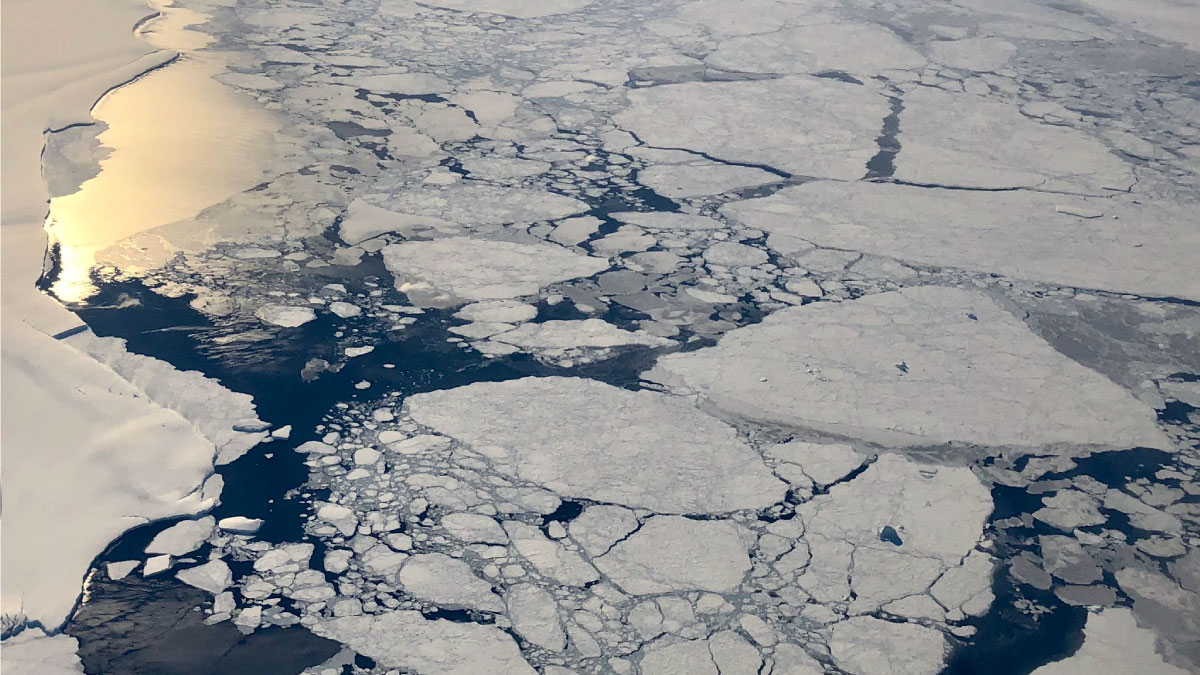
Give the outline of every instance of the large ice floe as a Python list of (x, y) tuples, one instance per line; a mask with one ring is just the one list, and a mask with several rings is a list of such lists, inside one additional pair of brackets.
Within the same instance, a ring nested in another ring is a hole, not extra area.
[(1154, 412), (1111, 381), (1063, 356), (1029, 331), (1020, 321), (982, 293), (943, 287), (919, 287), (870, 296), (843, 304), (793, 308), (775, 313), (760, 324), (731, 331), (714, 347), (663, 357), (648, 377), (702, 393), (721, 408), (764, 421), (810, 427), (891, 445), (928, 445), (957, 442), (985, 445), (1041, 446), (1048, 445), (1173, 447), (1156, 425)]
[(1192, 225), (1193, 208), (1187, 205), (1145, 204), (1125, 197), (1093, 198), (1030, 192), (985, 192), (864, 183), (822, 182), (785, 189), (769, 197), (732, 203), (722, 209), (727, 216), (770, 233), (771, 247), (789, 254), (805, 251), (813, 245), (875, 254), (923, 265), (955, 267), (1056, 284), (1163, 297), (1200, 298), (1200, 280), (1188, 272), (1194, 263), (1188, 252), (1200, 245), (1200, 235)]
[[(492, 464), (498, 472), (551, 489), (562, 496), (641, 507), (668, 513), (717, 512), (766, 507), (782, 498), (785, 486), (769, 472), (758, 456), (738, 438), (732, 427), (676, 399), (651, 392), (629, 392), (595, 381), (572, 378), (538, 378), (491, 384), (482, 383), (456, 389), (413, 396), (407, 405), (414, 420), (468, 444), (472, 454)], [(666, 463), (682, 471), (668, 474), (654, 469)], [(724, 476), (720, 486), (709, 483), (712, 475)], [(523, 401), (519, 409), (509, 409), (506, 401)]]
[(397, 288), (412, 297), (442, 304), (460, 304), (464, 302), (513, 298), (535, 294), (542, 287), (558, 281), (593, 275), (608, 268), (607, 260), (576, 254), (555, 245), (481, 240), (462, 237), (388, 245), (383, 250), (383, 259), (389, 271), (394, 275)]

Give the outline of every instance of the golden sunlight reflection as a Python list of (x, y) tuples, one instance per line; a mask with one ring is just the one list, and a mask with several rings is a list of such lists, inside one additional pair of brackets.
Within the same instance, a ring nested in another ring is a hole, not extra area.
[[(249, 98), (211, 79), (223, 68), (212, 54), (183, 52), (177, 61), (107, 94), (93, 110), (93, 116), (108, 126), (97, 138), (111, 153), (100, 161), (101, 173), (83, 183), (77, 192), (52, 199), (47, 227), (52, 241), (59, 245), (61, 272), (52, 290), (63, 302), (82, 301), (94, 292), (89, 276), (98, 251), (135, 234), (188, 217), (261, 182), (273, 140), (271, 115)], [(186, 50), (205, 46), (209, 37), (183, 28), (201, 23), (206, 17), (195, 12), (164, 7), (162, 17), (147, 24), (139, 33), (155, 46)]]

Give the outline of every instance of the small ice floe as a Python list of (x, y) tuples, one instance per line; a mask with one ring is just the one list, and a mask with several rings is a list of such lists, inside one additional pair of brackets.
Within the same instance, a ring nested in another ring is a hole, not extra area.
[(312, 308), (273, 304), (269, 304), (261, 307), (255, 311), (255, 316), (265, 323), (283, 327), (297, 327), (316, 319), (316, 314)]
[(108, 563), (106, 569), (109, 578), (113, 580), (119, 580), (124, 578), (134, 570), (140, 563), (136, 560), (127, 560)]
[(252, 534), (258, 531), (263, 524), (263, 520), (259, 519), (250, 518), (243, 516), (232, 516), (219, 520), (218, 525), (219, 529), (225, 532), (237, 534)]
[(344, 350), (347, 357), (353, 358), (371, 353), (374, 349), (374, 346), (363, 346), (359, 347), (349, 347)]
[(171, 567), (173, 563), (172, 556), (164, 554), (149, 558), (145, 563), (143, 570), (143, 577), (149, 577), (162, 573)]

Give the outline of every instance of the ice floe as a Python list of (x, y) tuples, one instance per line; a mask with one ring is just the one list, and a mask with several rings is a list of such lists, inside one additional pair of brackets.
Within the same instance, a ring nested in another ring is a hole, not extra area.
[[(722, 208), (728, 217), (772, 233), (771, 247), (789, 254), (809, 249), (813, 245), (866, 252), (919, 264), (956, 267), (1057, 284), (1147, 295), (1200, 299), (1200, 283), (1187, 272), (1193, 265), (1189, 252), (1200, 245), (1200, 236), (1188, 226), (1191, 209), (1167, 204), (1138, 204), (1123, 198), (1093, 199), (1033, 192), (984, 192), (863, 183), (816, 182), (780, 191), (771, 197), (734, 203)], [(1062, 205), (1103, 212), (1104, 218), (1085, 219), (1063, 212)]]
[(523, 659), (515, 641), (498, 627), (469, 623), (460, 623), (442, 619), (427, 620), (417, 611), (397, 611), (375, 616), (356, 616), (336, 618), (314, 624), (313, 632), (336, 640), (388, 667), (405, 669), (433, 675), (533, 675), (537, 672)]
[(514, 298), (537, 293), (544, 286), (560, 281), (593, 275), (608, 268), (607, 260), (574, 253), (550, 244), (532, 244), (453, 237), (429, 241), (416, 241), (386, 246), (383, 250), (384, 261), (388, 269), (396, 278), (395, 282), (398, 289), (427, 302), (441, 304), (460, 304), (464, 302)]
[[(659, 86), (629, 91), (630, 106), (612, 119), (649, 146), (684, 149), (729, 162), (765, 166), (793, 174), (826, 178), (855, 179), (864, 175), (866, 163), (875, 152), (874, 139), (879, 131), (879, 122), (888, 112), (887, 100), (864, 87), (820, 78), (792, 76), (768, 80), (719, 83), (690, 83)], [(674, 123), (682, 110), (687, 110), (688, 125)], [(704, 106), (694, 106), (696, 100), (705, 100)]]
[[(455, 389), (412, 396), (406, 405), (414, 420), (457, 439), (494, 464), (497, 470), (521, 479), (534, 481), (560, 494), (674, 513), (707, 513), (768, 506), (782, 498), (785, 486), (768, 472), (760, 457), (738, 439), (733, 428), (677, 399), (652, 392), (631, 392), (593, 381), (574, 378), (529, 378), (505, 383), (479, 383)], [(712, 475), (724, 476), (718, 486), (709, 482)], [(523, 405), (512, 409), (506, 401), (521, 400)], [(683, 471), (660, 471), (662, 466), (677, 467)]]
[(989, 445), (1037, 446), (1051, 444), (1124, 448), (1137, 446), (1170, 449), (1171, 443), (1156, 426), (1154, 412), (1115, 384), (1058, 353), (985, 294), (944, 287), (917, 287), (870, 296), (849, 303), (791, 308), (773, 314), (760, 324), (730, 332), (714, 347), (662, 357), (648, 377), (701, 392), (720, 407), (754, 419), (810, 427), (896, 445), (933, 445), (954, 442)]

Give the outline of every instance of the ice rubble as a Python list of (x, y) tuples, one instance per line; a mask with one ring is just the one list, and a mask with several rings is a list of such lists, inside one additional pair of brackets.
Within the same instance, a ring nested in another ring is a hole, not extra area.
[(418, 301), (444, 305), (476, 301), (514, 298), (537, 293), (541, 287), (560, 281), (593, 275), (608, 268), (610, 264), (604, 259), (577, 254), (552, 244), (478, 240), (461, 236), (429, 241), (416, 241), (388, 245), (382, 250), (385, 266), (396, 278), (396, 287)]
[[(664, 513), (706, 513), (767, 506), (783, 498), (784, 485), (770, 474), (758, 456), (738, 438), (732, 427), (674, 398), (650, 392), (630, 392), (597, 382), (572, 378), (528, 378), (504, 383), (479, 383), (450, 390), (415, 395), (408, 400), (408, 412), (416, 421), (468, 444), (472, 454), (487, 458), (501, 473), (538, 483), (562, 495), (648, 508)], [(718, 486), (710, 484), (712, 474), (725, 477)], [(677, 472), (659, 472), (661, 466), (679, 467)], [(603, 463), (594, 461), (597, 455), (607, 458)], [(514, 409), (510, 401), (523, 402)]]
[(1137, 446), (1170, 449), (1172, 444), (1155, 425), (1155, 412), (1109, 380), (1061, 355), (984, 294), (947, 287), (914, 287), (835, 305), (809, 306), (780, 310), (759, 324), (731, 331), (714, 347), (663, 357), (646, 377), (700, 392), (722, 408), (759, 420), (811, 427), (891, 445), (931, 445), (953, 442), (989, 445), (1036, 446), (1051, 444), (1124, 448)]
[[(612, 117), (614, 122), (649, 146), (684, 149), (729, 162), (761, 165), (798, 175), (852, 180), (862, 177), (866, 163), (876, 152), (874, 141), (879, 132), (879, 122), (888, 112), (887, 100), (864, 87), (832, 80), (802, 76), (791, 76), (769, 80), (733, 82), (671, 84), (629, 91), (630, 106)], [(684, 109), (690, 122), (684, 126), (675, 122)], [(697, 100), (704, 100), (704, 106), (695, 106)]]
[[(1200, 299), (1200, 278), (1188, 273), (1195, 264), (1191, 252), (1200, 247), (1200, 234), (1191, 225), (1193, 209), (1185, 205), (1139, 203), (1124, 197), (1097, 199), (1023, 191), (994, 192), (934, 189), (898, 185), (820, 181), (782, 190), (772, 196), (729, 204), (721, 210), (727, 217), (771, 233), (770, 246), (788, 255), (807, 250), (813, 245), (864, 252), (924, 265), (949, 266), (1056, 284), (1161, 297)], [(1099, 213), (1101, 217), (1084, 219), (1072, 213)]]

